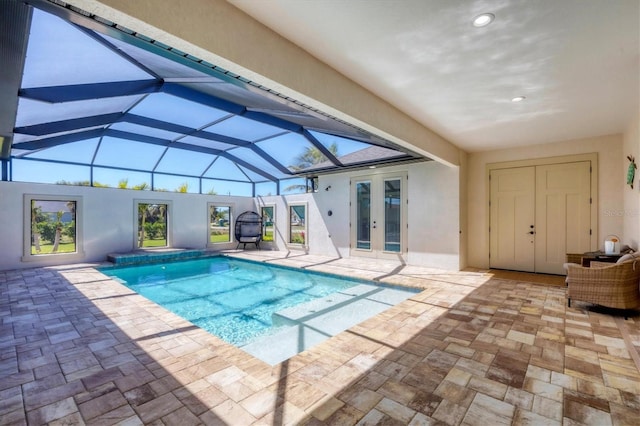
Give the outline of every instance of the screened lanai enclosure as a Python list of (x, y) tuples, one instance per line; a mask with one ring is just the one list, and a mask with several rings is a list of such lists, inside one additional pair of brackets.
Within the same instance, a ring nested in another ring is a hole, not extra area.
[(114, 187), (137, 189), (251, 196), (284, 194), (313, 188), (314, 176), (375, 165), (422, 161), (424, 157), (263, 86), (114, 23), (86, 13), (59, 1), (2, 2), (2, 55), (14, 59), (3, 71), (8, 77), (2, 84), (2, 110), (15, 113), (2, 115), (1, 144), (2, 180)]

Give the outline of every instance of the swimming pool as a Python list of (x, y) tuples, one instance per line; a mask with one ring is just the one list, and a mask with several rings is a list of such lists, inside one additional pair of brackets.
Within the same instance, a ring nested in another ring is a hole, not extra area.
[[(226, 341), (240, 347), (248, 347), (266, 336), (271, 336), (301, 324), (305, 321), (319, 320), (327, 324), (327, 318), (340, 323), (338, 329), (345, 329), (354, 324), (352, 320), (345, 324), (335, 315), (342, 310), (343, 318), (350, 301), (355, 304), (349, 310), (347, 316), (353, 317), (353, 309), (362, 310), (365, 300), (376, 305), (376, 314), (392, 305), (383, 300), (373, 300), (383, 298), (379, 290), (388, 289), (394, 293), (386, 298), (398, 299), (398, 290), (402, 293), (402, 301), (418, 291), (411, 289), (393, 290), (389, 287), (365, 281), (221, 256), (215, 256), (202, 259), (168, 263), (102, 268), (101, 272), (117, 280), (134, 291)], [(268, 355), (269, 362), (281, 359), (285, 355)], [(319, 311), (334, 314), (324, 319), (318, 317)], [(296, 353), (309, 346), (297, 343)], [(321, 331), (324, 338), (329, 337), (330, 331)], [(309, 343), (318, 340), (308, 338)]]

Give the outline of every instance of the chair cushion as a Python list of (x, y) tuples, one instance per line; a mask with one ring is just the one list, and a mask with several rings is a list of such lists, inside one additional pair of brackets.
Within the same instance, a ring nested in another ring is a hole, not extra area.
[(624, 255), (618, 259), (616, 263), (620, 263), (624, 262), (628, 260), (636, 259), (640, 259), (640, 252), (635, 252), (633, 253), (629, 253)]

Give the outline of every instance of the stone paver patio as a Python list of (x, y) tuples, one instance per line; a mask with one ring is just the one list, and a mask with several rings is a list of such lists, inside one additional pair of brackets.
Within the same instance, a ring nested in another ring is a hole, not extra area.
[(153, 424), (158, 425), (221, 424), (240, 425), (263, 424), (439, 424), (458, 425), (541, 424), (638, 425), (640, 409), (640, 315), (625, 320), (577, 302), (567, 309), (564, 286), (534, 283), (518, 279), (502, 279), (483, 272), (449, 272), (378, 261), (328, 258), (263, 251), (246, 251), (237, 256), (423, 288), (416, 296), (276, 366), (271, 366), (226, 343), (138, 295), (87, 265), (5, 271), (0, 274), (0, 424)]

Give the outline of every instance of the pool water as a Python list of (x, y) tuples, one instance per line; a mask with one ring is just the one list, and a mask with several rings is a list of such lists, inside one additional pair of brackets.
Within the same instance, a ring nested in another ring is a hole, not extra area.
[(275, 332), (279, 328), (272, 323), (272, 316), (275, 312), (355, 286), (363, 282), (329, 275), (230, 258), (221, 256), (202, 259), (170, 263), (105, 268), (100, 271), (116, 279), (134, 291), (228, 342), (237, 346), (242, 346), (258, 338)]

